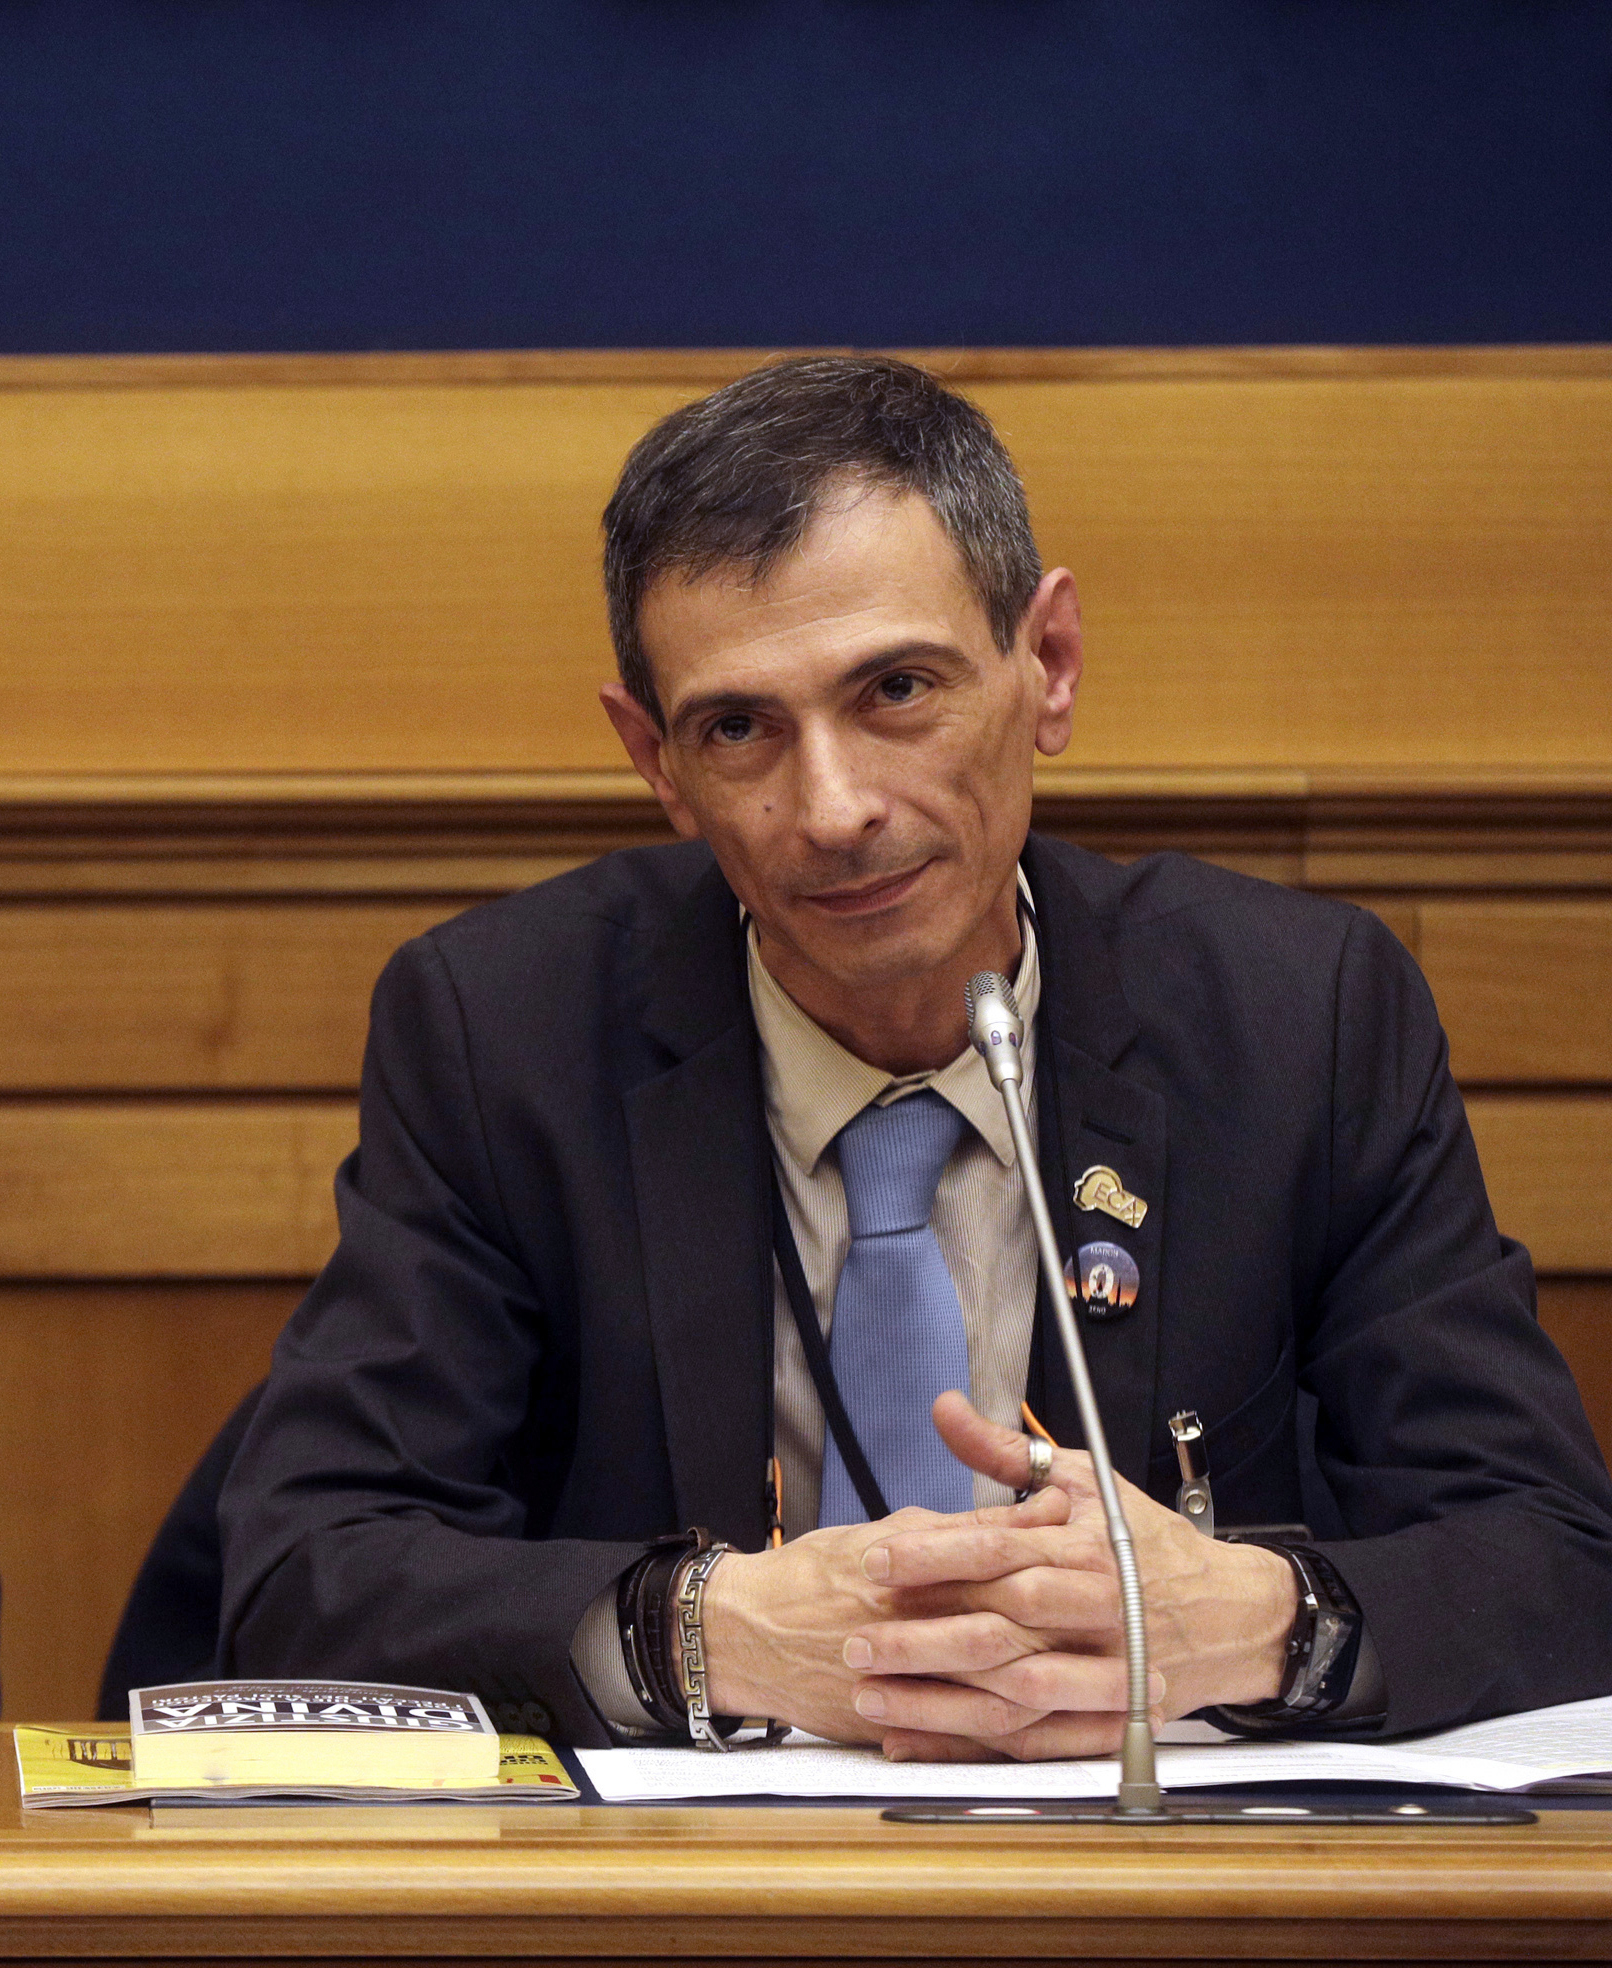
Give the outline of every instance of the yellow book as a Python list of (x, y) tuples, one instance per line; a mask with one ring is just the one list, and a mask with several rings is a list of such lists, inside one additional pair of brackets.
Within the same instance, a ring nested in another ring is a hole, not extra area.
[[(461, 1782), (429, 1742), (411, 1764), (395, 1750), (373, 1751), (374, 1742), (471, 1732), (426, 1727), (426, 1712), (418, 1711), (420, 1728), (363, 1722), (350, 1715), (308, 1728), (294, 1702), (325, 1694), (331, 1701), (370, 1700), (397, 1706), (399, 1696), (468, 1703), (472, 1698), (369, 1684), (299, 1683), (218, 1683), (142, 1692), (166, 1697), (211, 1695), (222, 1705), (238, 1700), (227, 1688), (249, 1689), (258, 1702), (271, 1699), (266, 1690), (285, 1691), (293, 1726), (234, 1723), (235, 1710), (220, 1708), (228, 1743), (272, 1737), (280, 1746), (274, 1757), (199, 1749), (175, 1759), (167, 1741), (157, 1751), (158, 1777), (152, 1779), (149, 1756), (142, 1758), (130, 1724), (93, 1724), (71, 1729), (19, 1725), (14, 1733), (23, 1805), (39, 1807), (144, 1801), (229, 1804), (308, 1799), (343, 1803), (488, 1802), (504, 1804), (573, 1800), (578, 1790), (550, 1745), (538, 1736), (496, 1736), (477, 1729), (477, 1773), (491, 1769), (489, 1780)], [(193, 1724), (199, 1744), (219, 1739), (220, 1725)], [(287, 1739), (314, 1736), (313, 1754), (301, 1752)], [(192, 1728), (162, 1729), (168, 1739), (192, 1735)]]
[(348, 1788), (429, 1791), (485, 1787), (498, 1781), (498, 1734), (477, 1697), (454, 1692), (363, 1683), (235, 1680), (135, 1689), (129, 1695), (133, 1779), (137, 1789), (184, 1790), (251, 1787)]

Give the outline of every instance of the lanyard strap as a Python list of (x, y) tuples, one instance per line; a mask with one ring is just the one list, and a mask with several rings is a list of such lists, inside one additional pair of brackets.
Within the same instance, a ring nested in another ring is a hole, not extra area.
[(843, 1404), (774, 1167), (772, 1174), (772, 1209), (774, 1248), (793, 1320), (799, 1335), (805, 1358), (829, 1428), (856, 1493), (871, 1522), (877, 1522), (891, 1513), (863, 1452)]

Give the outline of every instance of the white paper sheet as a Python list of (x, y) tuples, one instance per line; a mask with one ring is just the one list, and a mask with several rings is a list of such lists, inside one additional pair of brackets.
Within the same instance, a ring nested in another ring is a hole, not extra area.
[[(1439, 1784), (1470, 1789), (1512, 1790), (1555, 1779), (1612, 1772), (1612, 1696), (1483, 1722), (1392, 1745), (1220, 1741), (1201, 1725), (1175, 1725), (1159, 1748), (1159, 1778), (1165, 1788), (1342, 1780)], [(733, 1796), (1030, 1799), (1109, 1798), (1117, 1790), (1118, 1766), (1113, 1760), (958, 1764), (887, 1763), (877, 1749), (830, 1744), (796, 1733), (784, 1745), (741, 1747), (723, 1756), (684, 1748), (580, 1750), (578, 1756), (600, 1796), (611, 1803)]]

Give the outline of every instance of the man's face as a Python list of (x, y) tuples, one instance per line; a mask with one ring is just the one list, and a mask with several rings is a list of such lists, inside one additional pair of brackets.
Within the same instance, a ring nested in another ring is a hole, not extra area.
[(662, 796), (680, 832), (703, 836), (761, 931), (763, 953), (780, 981), (855, 993), (956, 965), (1004, 916), (1011, 930), (1015, 865), (1029, 824), (1033, 753), (1061, 721), (1049, 708), (1049, 674), (1035, 650), (1039, 595), (1011, 652), (1000, 652), (958, 555), (923, 498), (852, 487), (831, 501), (794, 552), (758, 587), (727, 571), (690, 582), (664, 577), (647, 594), (640, 626), (667, 722), (658, 757)]

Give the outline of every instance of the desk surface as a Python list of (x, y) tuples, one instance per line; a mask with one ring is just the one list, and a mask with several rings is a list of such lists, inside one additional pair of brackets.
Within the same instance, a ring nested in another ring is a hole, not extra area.
[(891, 1959), (1282, 1960), (1612, 1960), (1612, 1811), (1558, 1812), (1531, 1826), (1500, 1829), (921, 1827), (886, 1824), (869, 1809), (596, 1807), (158, 1810), (136, 1806), (21, 1813), (8, 1731), (0, 1741), (0, 1960), (465, 1957), (887, 1960)]

